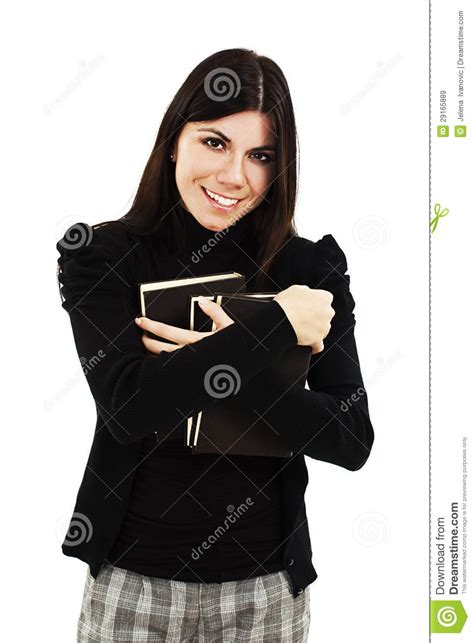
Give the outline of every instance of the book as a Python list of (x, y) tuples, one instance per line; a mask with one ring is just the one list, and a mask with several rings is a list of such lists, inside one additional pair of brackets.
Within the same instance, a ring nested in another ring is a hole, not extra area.
[[(208, 296), (217, 291), (225, 290), (230, 293), (245, 292), (245, 278), (242, 274), (235, 272), (227, 272), (225, 273), (217, 273), (195, 277), (170, 280), (139, 283), (139, 301), (141, 314), (155, 321), (159, 321), (182, 328), (189, 329), (189, 294)], [(167, 343), (174, 343), (169, 340), (159, 336), (149, 331), (145, 331), (146, 336)]]
[[(189, 330), (189, 297), (190, 293), (206, 296), (213, 293), (214, 289), (219, 290), (224, 288), (230, 293), (245, 292), (246, 287), (244, 275), (237, 272), (221, 272), (195, 277), (146, 282), (138, 282), (139, 307), (142, 315), (150, 319)], [(172, 341), (146, 330), (144, 335), (167, 344), (175, 344)]]
[[(294, 454), (272, 430), (265, 421), (259, 418), (239, 398), (238, 391), (239, 385), (238, 374), (233, 373), (224, 367), (214, 373), (216, 402), (194, 416), (188, 418), (184, 444), (191, 448), (192, 454), (223, 453), (231, 455), (247, 455), (273, 457), (290, 457)], [(245, 324), (245, 317), (257, 310), (256, 306), (267, 305), (277, 293), (230, 293), (216, 292), (214, 296), (206, 296), (223, 307), (226, 313), (235, 321)], [(295, 346), (285, 352), (275, 365), (291, 385), (295, 383), (304, 387), (309, 369), (311, 354), (311, 346)], [(198, 296), (189, 295), (189, 327), (203, 332), (213, 330), (213, 321), (200, 308), (197, 302)], [(235, 390), (221, 392), (222, 384), (219, 378)]]

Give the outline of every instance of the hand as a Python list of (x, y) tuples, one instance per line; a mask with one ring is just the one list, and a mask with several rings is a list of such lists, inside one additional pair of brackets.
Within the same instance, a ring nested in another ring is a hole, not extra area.
[(274, 299), (282, 306), (295, 331), (299, 345), (312, 345), (312, 355), (321, 352), (324, 348), (323, 341), (330, 331), (332, 317), (336, 314), (331, 305), (333, 298), (332, 292), (321, 289), (312, 289), (305, 285), (299, 285), (295, 284), (277, 294)]
[(160, 354), (161, 351), (170, 352), (178, 349), (185, 345), (194, 343), (234, 323), (234, 321), (228, 316), (220, 305), (203, 297), (203, 304), (201, 308), (214, 322), (216, 327), (216, 331), (203, 332), (185, 329), (158, 321), (152, 320), (146, 317), (136, 317), (135, 321), (139, 327), (145, 330), (176, 343), (175, 345), (169, 344), (150, 338), (144, 333), (142, 336), (142, 341), (147, 349), (154, 354)]

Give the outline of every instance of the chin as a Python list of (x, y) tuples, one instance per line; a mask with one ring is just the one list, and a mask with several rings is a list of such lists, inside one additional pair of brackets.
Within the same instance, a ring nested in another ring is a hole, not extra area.
[(232, 221), (232, 219), (223, 215), (218, 215), (210, 216), (206, 213), (201, 219), (200, 223), (205, 227), (213, 231), (217, 231), (222, 230), (228, 227)]
[(221, 228), (214, 223), (210, 223), (207, 216), (202, 218), (201, 218), (200, 219), (196, 217), (195, 217), (198, 223), (202, 226), (210, 231), (214, 232), (219, 230)]

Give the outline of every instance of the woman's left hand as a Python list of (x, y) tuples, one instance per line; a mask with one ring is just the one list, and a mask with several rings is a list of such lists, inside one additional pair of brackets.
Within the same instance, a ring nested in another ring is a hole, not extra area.
[(169, 340), (176, 343), (174, 345), (152, 339), (144, 333), (142, 336), (142, 340), (146, 348), (151, 352), (159, 355), (161, 351), (170, 352), (178, 349), (185, 345), (194, 343), (230, 325), (234, 322), (225, 312), (219, 304), (204, 298), (204, 303), (201, 308), (214, 322), (216, 327), (216, 331), (202, 332), (182, 328), (167, 324), (144, 317), (137, 317), (135, 321), (139, 327), (158, 336)]

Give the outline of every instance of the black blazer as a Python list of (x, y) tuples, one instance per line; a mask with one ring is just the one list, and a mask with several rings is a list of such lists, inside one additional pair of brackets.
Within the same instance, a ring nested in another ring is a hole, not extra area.
[(142, 332), (133, 319), (140, 314), (137, 283), (168, 278), (165, 266), (149, 244), (132, 235), (119, 220), (93, 227), (92, 239), (82, 245), (62, 239), (56, 243), (63, 307), (69, 314), (78, 355), (96, 405), (97, 419), (91, 449), (62, 549), (63, 553), (88, 563), (94, 579), (112, 546), (124, 518), (144, 435), (156, 432), (163, 437), (185, 420), (181, 413), (204, 409), (214, 401), (202, 385), (205, 373), (218, 362), (234, 366), (241, 378), (240, 394), (274, 428), (295, 454), (284, 461), (282, 486), (287, 537), (284, 562), (293, 584), (294, 598), (316, 579), (304, 500), (308, 477), (304, 455), (356, 471), (367, 461), (374, 438), (354, 336), (355, 316), (345, 255), (330, 233), (315, 242), (296, 236), (289, 239), (278, 254), (278, 261), (265, 290), (274, 292), (296, 283), (328, 290), (335, 296), (332, 303), (335, 313), (322, 352), (312, 356), (307, 390), (275, 377), (272, 365), (284, 350), (298, 342), (292, 326), (279, 302), (271, 302), (243, 325), (236, 323), (192, 345), (170, 353), (150, 354), (141, 341)]

